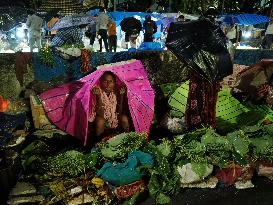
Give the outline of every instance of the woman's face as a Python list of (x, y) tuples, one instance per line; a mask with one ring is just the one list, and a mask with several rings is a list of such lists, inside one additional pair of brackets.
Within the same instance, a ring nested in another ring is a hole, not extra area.
[(107, 93), (113, 92), (115, 87), (115, 80), (113, 76), (109, 74), (105, 74), (105, 76), (104, 74), (100, 81), (101, 87), (101, 89)]

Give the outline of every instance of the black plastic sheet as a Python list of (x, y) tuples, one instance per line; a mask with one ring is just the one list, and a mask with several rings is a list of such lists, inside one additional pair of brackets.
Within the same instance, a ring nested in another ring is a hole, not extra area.
[(210, 82), (221, 80), (226, 76), (232, 74), (232, 62), (226, 46), (226, 38), (224, 34), (220, 28), (204, 18), (199, 20), (183, 23), (182, 22), (172, 23), (170, 27), (169, 33), (166, 40), (166, 44), (167, 48), (173, 52), (178, 58), (178, 59), (187, 64), (190, 69), (203, 77)]

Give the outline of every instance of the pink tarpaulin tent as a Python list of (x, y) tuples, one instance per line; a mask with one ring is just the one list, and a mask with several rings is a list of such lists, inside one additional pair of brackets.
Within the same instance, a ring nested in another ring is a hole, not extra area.
[(86, 146), (88, 135), (87, 137), (88, 129), (88, 118), (90, 110), (90, 104), (95, 101), (95, 97), (90, 91), (98, 82), (102, 74), (106, 71), (110, 71), (116, 75), (119, 80), (126, 86), (127, 90), (128, 105), (135, 130), (138, 132), (148, 132), (153, 118), (154, 110), (154, 92), (148, 80), (147, 75), (140, 60), (132, 60), (128, 61), (122, 62), (102, 66), (96, 71), (77, 81), (71, 82), (45, 92), (40, 95), (40, 97), (46, 113), (50, 121), (60, 129), (71, 135), (81, 139)]

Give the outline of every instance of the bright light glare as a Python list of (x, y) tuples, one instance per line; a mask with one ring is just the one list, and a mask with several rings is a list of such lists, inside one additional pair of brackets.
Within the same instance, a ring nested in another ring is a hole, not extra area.
[(21, 39), (25, 37), (25, 34), (23, 28), (17, 28), (16, 31), (16, 37)]
[(141, 17), (138, 15), (134, 15), (133, 17), (139, 20), (141, 20)]
[(249, 38), (251, 37), (251, 31), (246, 31), (245, 33), (244, 31), (242, 35), (244, 36), (242, 37)]

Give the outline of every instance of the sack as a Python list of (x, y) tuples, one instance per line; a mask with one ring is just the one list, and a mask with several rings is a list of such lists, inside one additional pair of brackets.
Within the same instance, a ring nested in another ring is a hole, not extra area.
[(154, 32), (154, 25), (152, 21), (150, 21), (146, 23), (145, 28), (145, 33), (147, 34), (151, 34), (151, 36)]
[(103, 166), (97, 173), (97, 177), (101, 178), (106, 181), (113, 185), (117, 186), (121, 186), (123, 185), (132, 183), (141, 179), (143, 175), (143, 174), (139, 172), (137, 168), (142, 166), (153, 167), (154, 163), (153, 157), (151, 154), (142, 152), (143, 151), (133, 151), (128, 155), (128, 159), (123, 163), (119, 163), (113, 162), (115, 163), (106, 162)]

